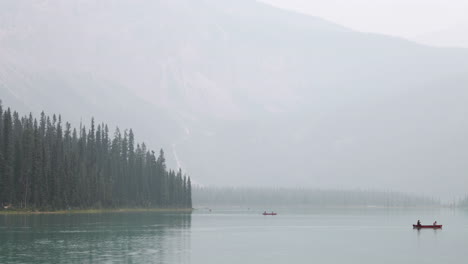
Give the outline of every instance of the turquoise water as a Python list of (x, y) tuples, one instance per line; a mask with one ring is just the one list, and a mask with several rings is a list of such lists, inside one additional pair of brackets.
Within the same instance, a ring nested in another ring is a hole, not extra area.
[[(193, 213), (126, 213), (75, 215), (0, 215), (0, 263), (225, 263), (414, 263), (463, 263), (468, 261), (468, 212), (456, 210), (362, 209), (296, 210), (278, 210), (278, 216), (261, 216), (262, 210), (215, 210), (211, 212), (199, 209)], [(413, 230), (410, 225), (421, 219), (424, 224), (429, 224), (436, 220), (445, 226), (442, 230)]]

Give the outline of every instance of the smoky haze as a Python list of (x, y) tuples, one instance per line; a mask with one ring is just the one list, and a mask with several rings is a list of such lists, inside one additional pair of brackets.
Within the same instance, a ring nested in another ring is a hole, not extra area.
[(340, 25), (321, 18), (282, 9), (251, 0), (232, 1), (224, 0), (128, 0), (82, 1), (1, 1), (0, 6), (0, 97), (4, 104), (25, 113), (32, 111), (37, 114), (42, 110), (61, 114), (75, 125), (94, 116), (97, 120), (120, 126), (133, 128), (139, 141), (145, 141), (153, 149), (164, 147), (170, 167), (181, 167), (200, 185), (292, 187), (395, 190), (452, 198), (466, 194), (468, 163), (468, 106), (468, 49), (431, 47), (395, 37), (358, 32), (346, 25)]
[(434, 46), (468, 47), (468, 18), (465, 14), (468, 9), (468, 2), (463, 0), (453, 0), (449, 2), (442, 0), (334, 0), (330, 1), (314, 0), (261, 0), (265, 2), (280, 7), (320, 17), (362, 32), (370, 32), (401, 37), (424, 44)]

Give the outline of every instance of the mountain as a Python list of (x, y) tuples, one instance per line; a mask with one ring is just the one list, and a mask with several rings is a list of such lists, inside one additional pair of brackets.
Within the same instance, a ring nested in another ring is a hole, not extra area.
[[(359, 33), (321, 19), (279, 9), (251, 0), (230, 1), (224, 0), (129, 0), (34, 1), (0, 2), (0, 96), (5, 104), (26, 111), (62, 112), (70, 120), (89, 119), (91, 115), (143, 131), (138, 137), (149, 143), (150, 147), (165, 146), (170, 165), (183, 167), (197, 183), (205, 185), (306, 186), (324, 188), (377, 188), (451, 195), (465, 192), (468, 151), (467, 101), (468, 97), (468, 49), (434, 48), (383, 35)], [(145, 117), (135, 121), (136, 113)]]
[(456, 25), (448, 27), (435, 31), (428, 32), (415, 36), (414, 39), (415, 41), (429, 45), (437, 46), (450, 47), (456, 46), (457, 47), (468, 48), (468, 35), (464, 33), (468, 31), (468, 21), (467, 23), (461, 24)]

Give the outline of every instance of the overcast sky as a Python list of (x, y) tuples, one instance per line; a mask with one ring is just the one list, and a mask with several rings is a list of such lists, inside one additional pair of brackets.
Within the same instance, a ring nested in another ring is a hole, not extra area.
[(260, 0), (281, 7), (291, 9), (323, 18), (359, 31), (379, 33), (402, 37), (426, 44), (440, 46), (455, 46), (468, 48), (468, 0)]

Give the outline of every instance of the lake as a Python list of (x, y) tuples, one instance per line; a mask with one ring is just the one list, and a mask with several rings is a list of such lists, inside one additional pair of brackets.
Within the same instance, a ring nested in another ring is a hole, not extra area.
[[(59, 215), (0, 215), (0, 263), (201, 263), (355, 263), (460, 263), (468, 261), (468, 211), (443, 209), (387, 209), (369, 208), (365, 209), (311, 209), (277, 210), (278, 216), (261, 216), (263, 210), (233, 209), (197, 210), (192, 213), (165, 213), (157, 212)], [(435, 220), (444, 225), (443, 230), (413, 230), (411, 225), (419, 219), (425, 224), (430, 224)]]

